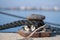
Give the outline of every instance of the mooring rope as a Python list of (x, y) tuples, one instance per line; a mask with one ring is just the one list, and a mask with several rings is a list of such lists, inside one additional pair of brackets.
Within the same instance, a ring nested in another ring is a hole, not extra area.
[(27, 19), (27, 18), (15, 15), (9, 13), (1, 12), (0, 13), (1, 14), (6, 15), (18, 18)]
[(27, 20), (20, 20), (16, 21), (9, 23), (1, 25), (0, 26), (0, 30), (9, 29), (10, 28), (19, 27), (23, 25), (29, 25), (33, 24), (31, 21)]

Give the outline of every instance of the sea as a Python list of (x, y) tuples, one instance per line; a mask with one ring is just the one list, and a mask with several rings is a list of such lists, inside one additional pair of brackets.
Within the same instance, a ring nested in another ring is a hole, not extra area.
[[(45, 23), (45, 21), (48, 22), (55, 23), (56, 24), (60, 24), (60, 11), (47, 11), (35, 10), (0, 10), (0, 12), (4, 12), (10, 14), (17, 15), (18, 16), (27, 17), (32, 14), (39, 14), (40, 16), (40, 14), (45, 16), (46, 17), (44, 21)], [(26, 20), (24, 19), (15, 17), (2, 14), (0, 14), (0, 25), (6, 24), (12, 22), (20, 20)], [(22, 29), (22, 26), (18, 26), (20, 27), (13, 28), (2, 30), (0, 30), (0, 32), (17, 32), (17, 31)], [(58, 25), (58, 27), (59, 27), (59, 26)]]

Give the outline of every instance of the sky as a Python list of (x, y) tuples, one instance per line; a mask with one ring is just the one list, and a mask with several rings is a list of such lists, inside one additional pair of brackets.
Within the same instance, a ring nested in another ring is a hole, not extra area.
[(59, 6), (60, 8), (60, 0), (0, 0), (0, 7), (14, 7), (27, 6), (31, 6), (35, 7), (46, 6), (51, 7), (55, 6)]

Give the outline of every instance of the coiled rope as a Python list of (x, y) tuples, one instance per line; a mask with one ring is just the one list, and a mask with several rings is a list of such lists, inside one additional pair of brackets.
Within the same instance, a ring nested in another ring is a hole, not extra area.
[(38, 30), (42, 28), (46, 27), (46, 23), (45, 25), (41, 26), (36, 29), (28, 36), (22, 39), (25, 40), (29, 40), (30, 37)]

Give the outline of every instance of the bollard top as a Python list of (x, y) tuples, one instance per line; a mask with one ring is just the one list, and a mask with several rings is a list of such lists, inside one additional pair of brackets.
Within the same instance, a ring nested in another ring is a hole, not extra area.
[(27, 19), (32, 20), (44, 20), (45, 18), (45, 16), (44, 15), (34, 14), (29, 15), (31, 16), (27, 16)]

